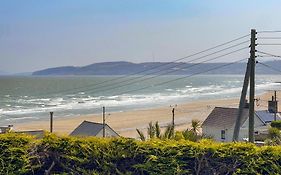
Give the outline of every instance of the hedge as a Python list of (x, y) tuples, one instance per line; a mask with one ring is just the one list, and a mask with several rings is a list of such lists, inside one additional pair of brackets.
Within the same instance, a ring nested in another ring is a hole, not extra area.
[(44, 138), (40, 140), (21, 134), (10, 133), (0, 135), (0, 174), (44, 174), (46, 170), (50, 170), (51, 174), (201, 174), (281, 174), (281, 146), (268, 146), (258, 147), (249, 143), (218, 143), (208, 140), (202, 140), (198, 143), (184, 140), (151, 140), (143, 142), (132, 139), (118, 138), (120, 139), (107, 138), (107, 139), (91, 137), (86, 138), (64, 137), (59, 137), (48, 133)]
[(275, 121), (272, 121), (271, 123), (271, 127), (277, 128), (277, 129), (281, 130), (281, 121), (279, 120)]

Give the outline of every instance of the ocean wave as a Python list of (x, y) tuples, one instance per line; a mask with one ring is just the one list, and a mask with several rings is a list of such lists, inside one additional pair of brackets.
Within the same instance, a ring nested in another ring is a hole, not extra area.
[[(234, 80), (235, 81), (226, 80), (222, 82), (209, 85), (206, 85), (210, 82), (200, 85), (195, 86), (193, 82), (188, 82), (188, 85), (182, 85), (182, 88), (168, 87), (143, 94), (109, 95), (108, 96), (102, 95), (96, 96), (92, 94), (88, 94), (84, 92), (81, 92), (75, 95), (70, 95), (70, 94), (55, 98), (36, 98), (31, 96), (17, 99), (15, 99), (16, 105), (12, 105), (6, 104), (0, 111), (0, 115), (19, 115), (40, 114), (52, 111), (54, 112), (58, 111), (62, 112), (67, 110), (69, 114), (71, 111), (98, 108), (105, 106), (115, 107), (121, 111), (125, 108), (129, 108), (131, 106), (148, 106), (166, 103), (170, 103), (172, 101), (189, 101), (202, 98), (216, 98), (233, 96), (239, 97), (242, 88), (241, 85), (242, 81)], [(281, 84), (270, 81), (260, 80), (256, 86), (256, 91), (262, 91), (267, 89), (280, 87)]]
[(37, 117), (16, 117), (12, 118), (8, 118), (4, 120), (9, 121), (23, 120), (30, 119), (34, 120), (35, 119), (40, 119)]

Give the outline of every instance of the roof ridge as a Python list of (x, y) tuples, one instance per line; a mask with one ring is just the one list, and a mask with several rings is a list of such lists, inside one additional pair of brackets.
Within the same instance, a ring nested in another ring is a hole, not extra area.
[[(103, 123), (94, 122), (92, 121), (85, 120), (81, 123), (85, 122), (95, 124), (103, 125)], [(105, 125), (107, 125), (106, 122)]]

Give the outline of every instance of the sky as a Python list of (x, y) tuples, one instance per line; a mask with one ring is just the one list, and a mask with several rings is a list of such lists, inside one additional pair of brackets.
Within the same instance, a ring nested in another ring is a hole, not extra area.
[[(249, 34), (252, 28), (259, 30), (281, 30), (280, 14), (281, 1), (275, 0), (203, 0), (79, 0), (0, 0), (0, 71), (5, 71), (11, 73), (30, 72), (51, 67), (66, 66), (81, 66), (99, 62), (116, 61), (144, 62), (153, 61), (171, 61), (213, 46), (243, 35)], [(248, 51), (235, 56), (240, 57), (247, 56)], [(222, 61), (231, 61), (232, 57), (227, 57)]]

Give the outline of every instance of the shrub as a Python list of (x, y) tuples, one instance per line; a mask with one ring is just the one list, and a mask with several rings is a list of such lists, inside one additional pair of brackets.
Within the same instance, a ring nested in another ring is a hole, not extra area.
[(272, 127), (268, 129), (268, 135), (270, 139), (280, 139), (281, 137), (280, 130), (274, 127)]
[(281, 130), (281, 121), (279, 120), (277, 121), (272, 121), (271, 123), (271, 127), (277, 128), (277, 129)]
[(146, 141), (138, 141), (133, 139), (117, 138), (100, 138), (90, 137), (86, 138), (64, 137), (58, 137), (48, 133), (43, 139), (39, 140), (23, 135), (13, 134), (6, 134), (0, 135), (1, 155), (0, 174), (44, 174), (46, 170), (50, 170), (51, 174), (281, 174), (281, 146), (268, 146), (258, 147), (253, 144), (247, 143), (216, 143), (210, 140), (203, 139), (198, 142), (187, 141), (179, 131), (176, 135), (177, 140), (161, 140), (156, 138)]
[(29, 153), (33, 150), (34, 146), (34, 144), (30, 141), (32, 141), (32, 137), (20, 134), (10, 133), (6, 133), (8, 134), (0, 134), (0, 174), (31, 174), (35, 165), (35, 164), (31, 165), (31, 160), (33, 159), (32, 155)]

